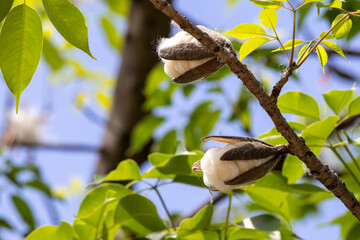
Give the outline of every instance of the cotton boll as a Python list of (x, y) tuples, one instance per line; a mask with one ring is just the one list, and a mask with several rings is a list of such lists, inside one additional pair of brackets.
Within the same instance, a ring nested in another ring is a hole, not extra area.
[(4, 144), (11, 145), (13, 142), (18, 143), (22, 143), (35, 144), (41, 141), (42, 126), (47, 118), (47, 115), (41, 113), (33, 109), (27, 108), (23, 108), (17, 115), (15, 110), (9, 111), (6, 118), (6, 126), (3, 138), (7, 138), (11, 140)]

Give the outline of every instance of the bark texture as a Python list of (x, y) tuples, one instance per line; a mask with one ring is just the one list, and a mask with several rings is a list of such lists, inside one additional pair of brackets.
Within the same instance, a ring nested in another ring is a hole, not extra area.
[(141, 109), (145, 99), (143, 94), (143, 90), (147, 76), (150, 71), (159, 60), (155, 50), (157, 42), (159, 38), (168, 36), (170, 27), (170, 21), (160, 12), (155, 9), (149, 1), (145, 0), (133, 0), (132, 3), (128, 21), (128, 28), (125, 41), (120, 70), (118, 75), (117, 80), (113, 103), (106, 129), (96, 171), (97, 174), (105, 174), (114, 169), (120, 161), (128, 158), (132, 158), (140, 164), (145, 161), (149, 150), (149, 146), (139, 153), (135, 155), (131, 155), (128, 150), (129, 146), (131, 132), (135, 125), (147, 114)]
[[(277, 129), (289, 143), (289, 152), (298, 157), (305, 163), (310, 170), (312, 176), (322, 183), (330, 191), (343, 202), (343, 203), (356, 218), (360, 220), (360, 204), (353, 194), (346, 187), (345, 183), (340, 180), (335, 172), (321, 162), (319, 158), (311, 151), (302, 138), (298, 136), (291, 128), (277, 106), (276, 99), (273, 94), (269, 96), (254, 75), (247, 69), (246, 65), (242, 64), (233, 54), (221, 46), (208, 35), (197, 27), (188, 19), (180, 14), (168, 3), (164, 0), (149, 0), (158, 9), (178, 24), (181, 29), (189, 33), (217, 56), (219, 60), (229, 65), (232, 72), (238, 76), (238, 77), (248, 89), (257, 99), (262, 107), (268, 114), (274, 123)], [(286, 83), (287, 79), (291, 74), (291, 69), (289, 73), (285, 73), (277, 87), (277, 91), (280, 92), (282, 86)]]

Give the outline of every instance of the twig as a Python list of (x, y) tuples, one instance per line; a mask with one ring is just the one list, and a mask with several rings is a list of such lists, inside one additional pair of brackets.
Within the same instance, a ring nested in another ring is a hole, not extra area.
[(162, 197), (159, 191), (156, 186), (154, 187), (153, 188), (158, 196), (163, 206), (168, 217), (171, 224), (171, 226), (175, 232), (176, 230), (176, 228), (170, 213), (165, 203), (165, 202)]
[(12, 146), (14, 147), (16, 146), (20, 146), (29, 148), (33, 148), (46, 150), (63, 151), (70, 151), (89, 152), (99, 152), (102, 150), (101, 149), (95, 146), (82, 144), (67, 144), (47, 143), (40, 143), (22, 142), (15, 141)]
[(276, 101), (280, 93), (282, 88), (287, 82), (289, 78), (292, 74), (294, 69), (294, 67), (290, 65), (290, 66), (287, 67), (285, 71), (282, 75), (280, 79), (274, 86), (271, 93), (270, 92), (270, 97), (273, 101), (277, 102)]
[(344, 205), (348, 208), (355, 217), (360, 220), (360, 205), (353, 193), (348, 190), (345, 185), (332, 170), (328, 166), (323, 164), (320, 160), (308, 147), (303, 139), (297, 136), (280, 112), (276, 104), (267, 94), (253, 74), (248, 70), (246, 66), (239, 61), (236, 57), (221, 46), (207, 34), (203, 32), (190, 21), (186, 18), (178, 13), (171, 5), (164, 0), (148, 0), (158, 9), (178, 24), (182, 29), (190, 34), (194, 37), (210, 51), (212, 51), (220, 60), (228, 65), (233, 73), (234, 73), (240, 78), (243, 83), (256, 98), (275, 124), (276, 128), (284, 137), (288, 141), (290, 153), (299, 157), (307, 166), (314, 178), (318, 180), (337, 197), (342, 201)]

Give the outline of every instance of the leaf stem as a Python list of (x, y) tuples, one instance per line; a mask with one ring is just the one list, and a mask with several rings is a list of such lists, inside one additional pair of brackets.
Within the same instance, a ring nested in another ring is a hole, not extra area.
[(293, 64), (294, 55), (295, 41), (296, 25), (296, 10), (293, 10), (293, 25), (292, 40), (291, 56), (290, 59), (290, 66), (294, 65)]
[(168, 210), (168, 209), (159, 191), (157, 188), (157, 186), (154, 186), (153, 188), (158, 196), (161, 202), (168, 217), (171, 224), (171, 228), (172, 227), (175, 232), (176, 230), (175, 225), (169, 211)]
[(347, 17), (349, 17), (349, 14), (346, 14), (341, 18), (326, 32), (314, 45), (309, 51), (307, 55), (298, 63), (297, 67), (298, 69), (309, 56), (320, 43), (320, 42), (326, 38), (329, 34), (341, 21)]
[[(352, 160), (359, 172), (360, 172), (360, 167), (356, 160), (354, 156), (351, 152), (347, 145), (344, 145), (344, 147), (346, 151)], [(336, 135), (340, 142), (344, 142), (343, 141), (338, 131), (336, 130), (334, 131)]]
[(348, 171), (351, 176), (352, 176), (356, 183), (360, 186), (360, 183), (356, 176), (351, 169), (347, 164), (340, 154), (337, 151), (329, 141), (328, 139), (328, 142), (331, 147), (331, 149), (333, 152), (338, 158), (342, 163)]
[(231, 206), (232, 195), (230, 194), (229, 193), (229, 198), (227, 211), (226, 216), (225, 222), (224, 233), (224, 240), (227, 240), (227, 231), (228, 227), (229, 219), (230, 214)]

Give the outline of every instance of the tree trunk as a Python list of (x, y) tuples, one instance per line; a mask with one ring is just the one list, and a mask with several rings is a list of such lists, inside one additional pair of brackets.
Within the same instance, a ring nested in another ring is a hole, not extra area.
[(120, 71), (117, 80), (114, 98), (102, 145), (100, 156), (96, 171), (97, 174), (105, 174), (114, 169), (120, 161), (129, 158), (133, 159), (140, 164), (145, 161), (149, 152), (149, 146), (145, 148), (139, 153), (135, 155), (129, 155), (128, 151), (131, 133), (135, 125), (147, 114), (141, 109), (145, 99), (143, 93), (144, 85), (149, 72), (159, 60), (156, 54), (156, 44), (159, 38), (168, 36), (170, 26), (170, 22), (160, 11), (156, 10), (150, 2), (146, 0), (133, 0), (130, 11), (128, 22), (128, 28), (125, 41)]

